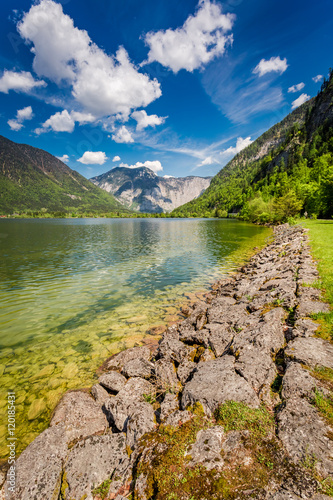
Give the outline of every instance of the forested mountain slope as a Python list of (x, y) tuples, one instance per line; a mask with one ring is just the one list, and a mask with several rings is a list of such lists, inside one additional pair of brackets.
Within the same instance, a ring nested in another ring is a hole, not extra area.
[(28, 145), (15, 143), (0, 135), (0, 213), (9, 214), (21, 211), (40, 211), (73, 211), (83, 212), (87, 211), (98, 212), (130, 212), (125, 208), (112, 196), (94, 185), (76, 171), (72, 170), (57, 158), (43, 150)]
[(229, 213), (237, 212), (245, 219), (254, 221), (267, 222), (281, 221), (302, 211), (314, 216), (329, 217), (333, 216), (333, 73), (330, 69), (330, 78), (324, 82), (318, 95), (295, 110), (279, 123), (274, 126), (236, 156), (213, 178), (210, 186), (198, 199), (180, 207), (172, 213), (176, 216), (225, 216)]

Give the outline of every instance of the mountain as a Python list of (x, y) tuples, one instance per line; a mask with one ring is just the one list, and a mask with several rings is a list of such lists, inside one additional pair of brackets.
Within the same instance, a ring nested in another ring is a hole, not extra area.
[(71, 169), (57, 158), (43, 150), (28, 145), (15, 143), (0, 135), (0, 213), (9, 214), (22, 211), (45, 211), (108, 212), (129, 212), (113, 196), (98, 188), (77, 172)]
[(211, 177), (198, 177), (192, 176), (181, 178), (170, 177), (166, 178), (157, 176), (153, 171), (145, 167), (132, 168), (122, 167), (117, 167), (105, 173), (89, 180), (93, 183), (108, 192), (113, 194), (120, 202), (129, 208), (140, 212), (155, 213), (169, 212), (181, 205), (201, 195), (205, 189), (207, 189), (210, 183)]
[(212, 180), (210, 186), (199, 198), (176, 209), (172, 215), (177, 216), (225, 216), (229, 213), (236, 213), (246, 220), (262, 222), (273, 222), (282, 221), (301, 212), (314, 216), (329, 217), (333, 216), (333, 73), (331, 69), (329, 80), (325, 79), (321, 89), (317, 96), (302, 105), (273, 127), (233, 158)]

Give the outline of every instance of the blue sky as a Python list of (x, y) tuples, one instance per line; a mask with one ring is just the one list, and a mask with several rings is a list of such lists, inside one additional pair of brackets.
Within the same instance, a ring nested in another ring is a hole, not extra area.
[(205, 0), (125, 0), (118, 2), (111, 0), (43, 0), (33, 3), (29, 0), (13, 0), (1, 4), (0, 83), (0, 135), (44, 149), (63, 159), (72, 168), (89, 178), (107, 171), (116, 166), (146, 165), (160, 175), (184, 176), (189, 175), (215, 175), (234, 155), (305, 100), (315, 95), (333, 63), (333, 0), (228, 0), (224, 2)]

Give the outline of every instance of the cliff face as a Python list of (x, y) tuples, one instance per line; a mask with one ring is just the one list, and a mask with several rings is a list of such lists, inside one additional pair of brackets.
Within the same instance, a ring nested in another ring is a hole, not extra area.
[(117, 167), (106, 173), (90, 179), (92, 183), (110, 193), (121, 203), (129, 208), (141, 212), (156, 213), (169, 212), (181, 205), (190, 201), (201, 195), (210, 184), (211, 177), (199, 177), (191, 176), (182, 178), (168, 177), (170, 178), (159, 177), (146, 167), (140, 167), (133, 169), (121, 167)]

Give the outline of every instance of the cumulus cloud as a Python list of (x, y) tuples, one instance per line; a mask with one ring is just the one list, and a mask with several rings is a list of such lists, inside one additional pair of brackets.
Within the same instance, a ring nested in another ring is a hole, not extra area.
[(294, 85), (288, 88), (288, 93), (295, 93), (301, 91), (305, 86), (306, 85), (302, 82), (296, 85)]
[(71, 113), (70, 114), (74, 121), (80, 123), (78, 124), (82, 124), (93, 123), (96, 119), (93, 115), (89, 113), (85, 113), (76, 111), (71, 111)]
[(211, 156), (209, 156), (207, 157), (201, 161), (201, 163), (197, 166), (202, 167), (200, 166), (210, 165), (214, 163), (214, 158)]
[(23, 71), (19, 72), (5, 70), (2, 75), (0, 79), (0, 92), (3, 92), (7, 94), (9, 90), (13, 90), (17, 92), (23, 92), (27, 93), (36, 87), (44, 87), (47, 85), (45, 81), (41, 80), (35, 80), (31, 73)]
[(312, 80), (316, 83), (320, 82), (323, 78), (323, 75), (318, 75), (312, 78)]
[(163, 170), (163, 168), (160, 162), (160, 161), (155, 160), (157, 161), (145, 161), (144, 163), (140, 162), (138, 162), (134, 165), (130, 165), (123, 163), (120, 164), (120, 167), (128, 168), (133, 169), (141, 167), (145, 167), (151, 170), (156, 174), (158, 172)]
[(237, 138), (236, 146), (232, 147), (232, 146), (228, 148), (220, 153), (223, 157), (229, 156), (233, 156), (237, 154), (253, 142), (250, 137), (248, 137), (244, 139), (242, 137), (238, 137), (240, 138)]
[(303, 104), (311, 98), (310, 96), (304, 93), (297, 98), (297, 99), (292, 102), (292, 109), (296, 109), (298, 107)]
[(272, 72), (276, 72), (281, 74), (285, 72), (288, 66), (286, 58), (281, 60), (282, 59), (278, 56), (279, 57), (272, 57), (268, 60), (262, 59), (252, 72), (255, 74), (259, 74), (260, 78), (261, 77), (268, 73)]
[(67, 163), (69, 160), (69, 156), (66, 154), (62, 155), (64, 156), (59, 156), (55, 157), (57, 158), (61, 161), (65, 163)]
[(79, 162), (86, 165), (95, 165), (93, 164), (103, 165), (107, 159), (105, 152), (99, 151), (98, 152), (86, 151), (81, 158), (77, 160)]
[(130, 132), (126, 127), (127, 126), (123, 126), (119, 128), (116, 133), (112, 135), (112, 139), (117, 143), (132, 143), (135, 141), (134, 140)]
[(170, 175), (164, 175), (163, 178), (169, 179), (170, 178), (174, 178), (174, 176)]
[(170, 29), (147, 33), (145, 37), (145, 43), (149, 46), (149, 50), (147, 64), (156, 61), (169, 68), (175, 73), (183, 69), (191, 72), (196, 69), (208, 63), (216, 57), (223, 55), (228, 45), (232, 43), (233, 39), (232, 34), (226, 35), (227, 32), (231, 31), (235, 18), (233, 14), (222, 14), (221, 6), (210, 2), (210, 0), (200, 0), (196, 14), (187, 18), (183, 26), (174, 30)]
[(117, 162), (121, 160), (122, 159), (118, 156), (113, 156), (115, 157), (112, 159), (113, 162)]
[(61, 4), (50, 0), (41, 0), (41, 2), (33, 5), (17, 26), (20, 34), (25, 40), (33, 45), (31, 50), (34, 54), (33, 67), (37, 75), (46, 77), (57, 84), (66, 83), (71, 87), (72, 95), (85, 111), (99, 118), (119, 114), (127, 118), (132, 110), (141, 107), (145, 107), (161, 95), (160, 83), (155, 79), (151, 80), (148, 75), (140, 73), (130, 60), (125, 49), (121, 46), (113, 57), (108, 55), (93, 42), (86, 31), (75, 27), (72, 18), (63, 13)]
[(53, 115), (47, 120), (43, 123), (41, 128), (38, 128), (34, 131), (38, 134), (52, 130), (56, 132), (73, 132), (75, 125), (75, 121), (71, 115), (69, 114), (67, 110), (63, 110), (62, 112), (58, 112)]
[(166, 117), (160, 117), (155, 114), (151, 115), (147, 115), (146, 111), (142, 110), (138, 111), (136, 111), (131, 114), (132, 118), (137, 121), (136, 131), (140, 131), (144, 129), (149, 126), (154, 127), (163, 124), (165, 121)]
[(21, 109), (17, 111), (16, 118), (17, 119), (12, 119), (7, 122), (11, 129), (12, 130), (17, 131), (21, 129), (24, 126), (23, 123), (26, 120), (31, 120), (33, 117), (33, 111), (31, 106), (27, 106), (27, 107)]

